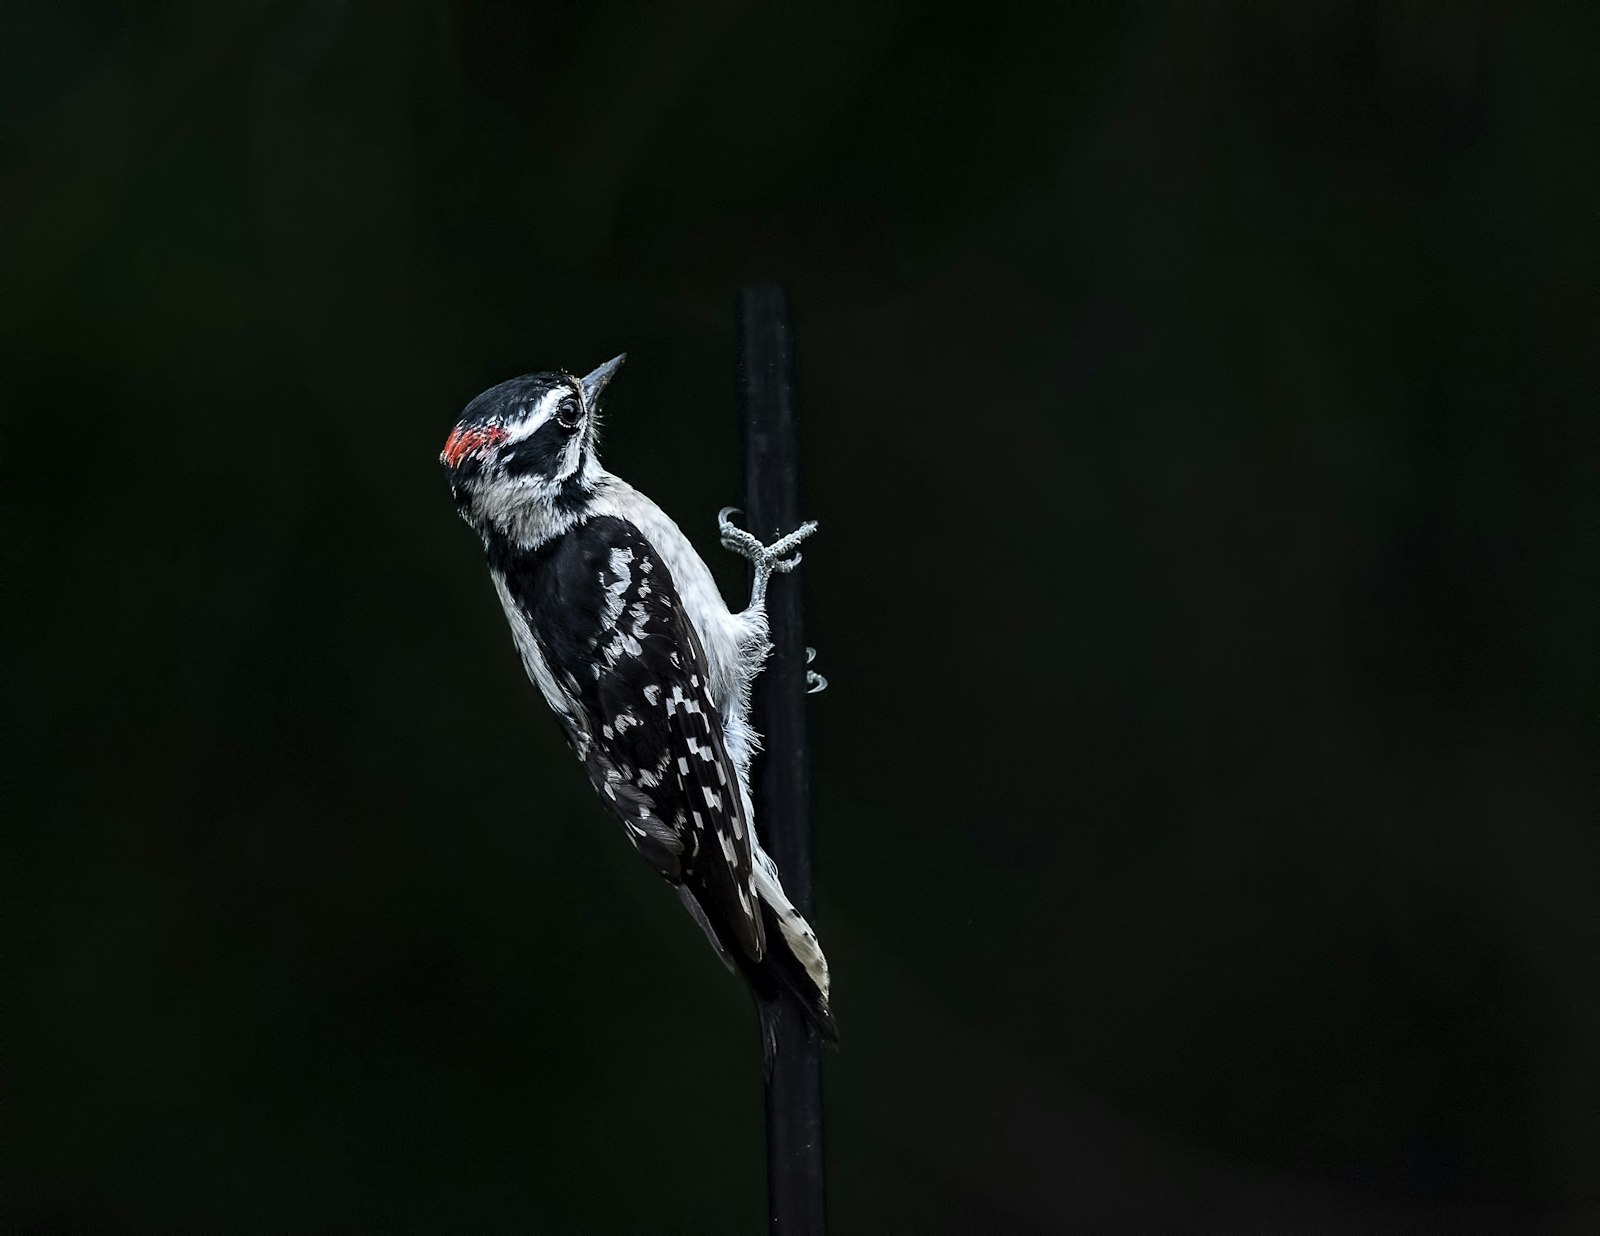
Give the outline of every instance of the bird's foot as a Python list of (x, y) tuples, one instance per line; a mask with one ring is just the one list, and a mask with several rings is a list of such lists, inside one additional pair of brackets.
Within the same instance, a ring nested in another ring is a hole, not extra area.
[(801, 559), (799, 553), (788, 559), (784, 557), (817, 529), (816, 521), (805, 521), (798, 529), (765, 546), (756, 536), (734, 524), (729, 516), (738, 512), (738, 508), (726, 507), (719, 512), (718, 523), (723, 547), (749, 560), (760, 569), (764, 568), (770, 571), (786, 572), (798, 565)]
[(805, 521), (796, 530), (779, 538), (769, 545), (764, 544), (754, 535), (734, 524), (730, 517), (738, 508), (728, 507), (719, 512), (718, 522), (722, 546), (749, 561), (755, 566), (756, 577), (752, 595), (752, 605), (763, 603), (767, 583), (772, 573), (788, 573), (800, 564), (803, 556), (796, 552), (790, 557), (785, 557), (817, 529), (816, 521)]

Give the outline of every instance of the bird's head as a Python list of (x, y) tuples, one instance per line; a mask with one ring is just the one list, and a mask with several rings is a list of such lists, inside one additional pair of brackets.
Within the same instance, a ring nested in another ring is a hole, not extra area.
[(599, 467), (595, 451), (599, 394), (626, 357), (620, 355), (580, 379), (564, 372), (545, 372), (514, 378), (488, 389), (471, 401), (449, 436), (440, 458), (447, 470), (458, 509), (469, 522), (507, 532), (519, 527), (536, 534), (540, 522), (580, 503)]

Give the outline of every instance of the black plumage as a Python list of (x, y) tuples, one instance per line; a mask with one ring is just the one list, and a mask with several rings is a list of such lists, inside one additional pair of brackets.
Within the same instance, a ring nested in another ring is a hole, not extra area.
[(562, 725), (600, 795), (623, 822), (634, 845), (667, 880), (688, 890), (720, 949), (742, 968), (766, 958), (766, 934), (754, 889), (751, 841), (734, 767), (724, 745), (719, 716), (708, 692), (706, 656), (681, 604), (669, 570), (636, 526), (614, 516), (593, 517), (534, 550), (522, 550), (491, 537), (489, 558), (526, 620), (552, 676), (576, 706), (561, 715)]
[(516, 477), (532, 474), (547, 475), (553, 472), (562, 453), (567, 447), (575, 430), (552, 418), (527, 438), (501, 452), (500, 459), (506, 475)]

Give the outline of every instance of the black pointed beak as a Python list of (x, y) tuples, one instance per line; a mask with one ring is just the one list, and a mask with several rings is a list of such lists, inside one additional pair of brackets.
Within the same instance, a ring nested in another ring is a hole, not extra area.
[(582, 388), (586, 405), (592, 408), (604, 387), (626, 359), (626, 354), (620, 354), (596, 369), (581, 379)]

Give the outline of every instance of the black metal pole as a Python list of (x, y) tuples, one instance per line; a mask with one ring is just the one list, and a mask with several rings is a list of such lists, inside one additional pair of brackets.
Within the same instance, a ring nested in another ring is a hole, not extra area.
[[(792, 902), (814, 925), (808, 755), (805, 721), (806, 663), (798, 573), (774, 575), (766, 599), (774, 654), (755, 686), (753, 707), (756, 729), (763, 735), (764, 753), (757, 761), (753, 788), (757, 828), (764, 847), (775, 861)], [(741, 390), (746, 433), (746, 515), (748, 529), (767, 543), (799, 526), (798, 467), (791, 324), (786, 294), (780, 284), (766, 283), (744, 287), (740, 299)], [(766, 1112), (770, 1230), (780, 1236), (821, 1236), (825, 1229), (825, 1197), (822, 1142), (820, 1038), (797, 1004), (786, 996), (778, 1014), (775, 1057), (766, 1089)]]

